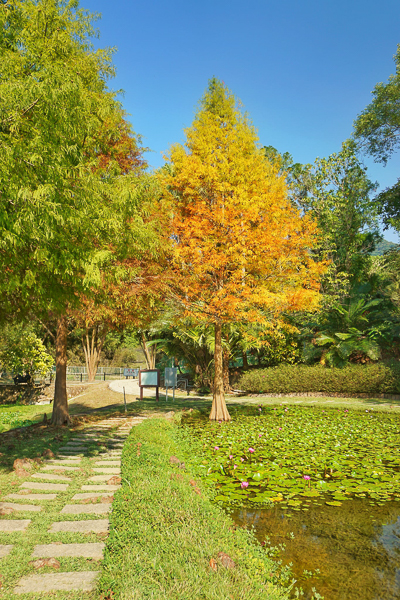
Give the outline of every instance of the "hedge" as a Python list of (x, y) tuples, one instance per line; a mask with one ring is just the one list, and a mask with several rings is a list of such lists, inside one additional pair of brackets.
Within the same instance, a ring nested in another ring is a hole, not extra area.
[[(172, 433), (177, 426), (163, 419), (149, 419), (134, 428), (124, 446), (122, 458), (122, 487), (115, 495), (110, 522), (110, 534), (107, 541), (98, 592), (103, 600), (189, 600), (287, 600), (287, 592), (275, 584), (279, 568), (256, 541), (252, 532), (234, 528), (231, 520), (220, 507), (212, 503), (202, 482), (193, 480), (189, 472), (179, 467), (179, 459), (184, 459), (185, 440), (175, 441)], [(220, 552), (234, 560), (234, 568), (227, 568)]]
[(251, 393), (303, 393), (307, 392), (332, 393), (340, 393), (352, 395), (359, 394), (400, 394), (400, 364), (397, 360), (389, 362), (365, 365), (350, 365), (343, 368), (329, 368), (319, 365), (315, 366), (295, 365), (280, 365), (276, 367), (250, 370), (244, 373), (239, 380), (237, 385), (239, 389)]

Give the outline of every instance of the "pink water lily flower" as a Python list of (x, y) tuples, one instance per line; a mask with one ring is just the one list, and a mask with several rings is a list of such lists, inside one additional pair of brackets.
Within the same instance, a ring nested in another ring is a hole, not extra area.
[(309, 475), (305, 475), (302, 477), (306, 480), (310, 480), (310, 476)]
[(249, 453), (254, 453), (255, 451), (255, 449), (254, 448), (250, 448), (248, 449)]
[(247, 482), (242, 482), (241, 484), (241, 488), (244, 489), (246, 489), (248, 487), (249, 483)]
[(261, 432), (259, 435), (259, 438), (263, 437), (262, 436)]
[(244, 458), (241, 458), (241, 462), (244, 462)]
[(229, 455), (229, 459), (232, 459), (233, 457), (233, 455)]
[(283, 429), (281, 427), (277, 429), (279, 430), (279, 431)]
[(219, 450), (219, 448), (220, 447), (216, 446), (215, 445), (214, 450)]
[(234, 469), (238, 468), (237, 467), (236, 463), (234, 466)]

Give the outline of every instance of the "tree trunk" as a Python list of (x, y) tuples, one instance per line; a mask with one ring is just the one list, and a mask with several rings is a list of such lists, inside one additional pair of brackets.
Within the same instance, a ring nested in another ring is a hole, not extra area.
[(230, 392), (231, 389), (230, 385), (229, 376), (229, 350), (224, 348), (223, 353), (223, 372), (224, 392), (226, 393)]
[(51, 423), (58, 426), (70, 424), (68, 405), (66, 382), (67, 360), (67, 321), (65, 316), (59, 316), (57, 323), (57, 329), (55, 346), (56, 352), (56, 373), (54, 399)]
[(243, 368), (245, 368), (247, 369), (249, 365), (248, 364), (247, 356), (247, 352), (243, 351), (242, 353), (243, 363)]
[(215, 323), (215, 340), (214, 363), (215, 371), (213, 391), (213, 399), (211, 411), (209, 418), (211, 420), (226, 421), (230, 421), (231, 418), (227, 409), (225, 401), (224, 387), (223, 368), (222, 337), (222, 327), (221, 323)]
[(88, 329), (86, 332), (86, 337), (82, 336), (82, 344), (85, 355), (85, 359), (88, 375), (88, 381), (92, 383), (95, 379), (102, 350), (107, 332), (105, 329), (100, 335), (99, 332), (99, 326), (92, 327), (92, 333), (91, 340)]
[(147, 368), (148, 369), (155, 369), (156, 351), (156, 344), (153, 344), (153, 345), (149, 347), (146, 340), (145, 336), (143, 332), (141, 332), (141, 344), (145, 357)]

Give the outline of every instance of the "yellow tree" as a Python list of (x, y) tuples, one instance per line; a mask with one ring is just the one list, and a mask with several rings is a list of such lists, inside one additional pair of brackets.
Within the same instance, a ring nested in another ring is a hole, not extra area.
[(165, 192), (173, 202), (172, 226), (174, 245), (174, 268), (176, 272), (175, 296), (187, 314), (213, 325), (215, 329), (215, 339), (213, 401), (209, 420), (230, 420), (224, 397), (222, 346), (222, 327), (225, 322), (262, 322), (283, 312), (317, 307), (319, 294), (319, 279), (324, 269), (324, 264), (313, 260), (312, 249), (316, 241), (316, 225), (308, 216), (303, 216), (293, 206), (288, 198), (284, 175), (279, 175), (277, 168), (269, 162), (260, 148), (255, 130), (247, 117), (242, 114), (233, 96), (222, 83), (214, 78), (210, 82), (192, 126), (186, 130), (186, 146), (176, 145), (171, 148), (169, 159), (171, 166), (163, 171), (163, 181)]

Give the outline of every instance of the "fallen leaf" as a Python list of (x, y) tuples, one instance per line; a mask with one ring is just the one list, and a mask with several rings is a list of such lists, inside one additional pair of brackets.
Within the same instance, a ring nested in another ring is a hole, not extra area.
[(108, 485), (116, 485), (120, 484), (122, 480), (121, 477), (116, 476), (112, 476), (107, 482)]
[(4, 508), (0, 508), (0, 515), (8, 515), (13, 513), (14, 511), (14, 509), (10, 507), (2, 507)]
[(216, 561), (212, 558), (211, 558), (209, 562), (209, 565), (211, 569), (215, 572), (217, 572), (218, 568)]
[(235, 568), (235, 563), (231, 557), (225, 553), (223, 552), (218, 552), (218, 557), (224, 567), (230, 569)]
[(36, 569), (38, 569), (47, 566), (57, 569), (59, 569), (60, 565), (59, 561), (54, 558), (48, 558), (44, 559), (39, 559), (35, 561), (31, 561), (28, 563)]
[(21, 459), (16, 459), (13, 464), (13, 468), (15, 471), (22, 470), (31, 470), (33, 466), (33, 460), (32, 460), (28, 458), (23, 458)]

